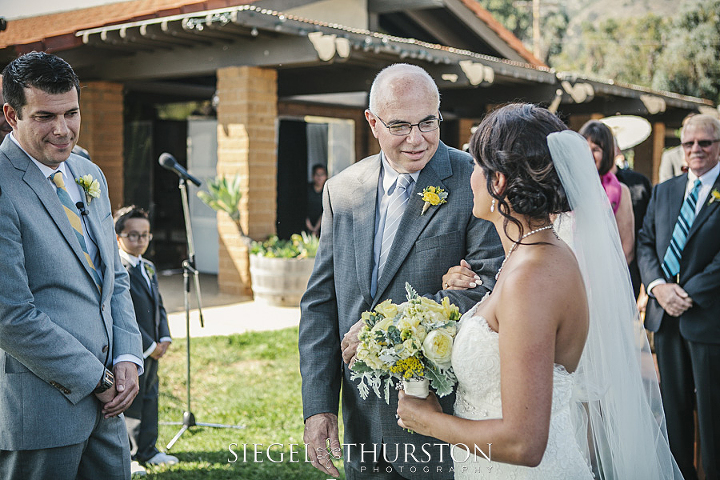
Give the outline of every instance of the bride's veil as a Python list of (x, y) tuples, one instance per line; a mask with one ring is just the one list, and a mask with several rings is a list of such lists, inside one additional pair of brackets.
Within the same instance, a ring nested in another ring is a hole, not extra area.
[(590, 311), (590, 323), (587, 341), (576, 373), (575, 408), (573, 420), (579, 445), (588, 445), (586, 455), (600, 479), (682, 479), (681, 474), (670, 452), (655, 366), (646, 336), (639, 319), (626, 262), (621, 246), (616, 223), (607, 197), (601, 185), (587, 141), (577, 133), (568, 130), (550, 134), (547, 139), (554, 165), (564, 188), (572, 211), (559, 217), (556, 223), (558, 234), (574, 249), (585, 283)]

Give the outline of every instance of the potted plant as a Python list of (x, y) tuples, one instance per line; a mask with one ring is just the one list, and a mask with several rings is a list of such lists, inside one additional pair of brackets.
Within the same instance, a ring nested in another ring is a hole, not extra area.
[(250, 269), (252, 280), (252, 287), (254, 298), (278, 306), (299, 306), (300, 300), (306, 289), (309, 278), (312, 272), (319, 241), (317, 237), (304, 233), (292, 235), (290, 240), (280, 240), (275, 234), (263, 242), (253, 242), (250, 251)]

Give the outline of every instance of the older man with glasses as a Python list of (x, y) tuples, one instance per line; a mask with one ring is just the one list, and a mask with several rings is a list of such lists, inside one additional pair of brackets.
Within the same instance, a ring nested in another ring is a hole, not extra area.
[(681, 144), (689, 171), (656, 186), (653, 191), (638, 242), (638, 261), (642, 277), (650, 297), (645, 316), (646, 328), (655, 332), (655, 343), (670, 446), (685, 479), (690, 480), (699, 478), (693, 463), (695, 437), (693, 411), (697, 407), (702, 465), (707, 479), (720, 479), (720, 363), (720, 183), (718, 158), (720, 154), (720, 120), (708, 115), (695, 115), (683, 125)]
[[(400, 304), (405, 298), (405, 282), (409, 282), (419, 293), (439, 300), (448, 296), (463, 312), (479, 301), (494, 284), (494, 275), (500, 265), (503, 253), (498, 237), (491, 224), (472, 216), (473, 199), (469, 179), (472, 171), (471, 156), (441, 143), (439, 128), (442, 120), (438, 88), (430, 75), (418, 66), (395, 64), (379, 72), (373, 83), (365, 116), (381, 150), (327, 180), (323, 197), (323, 227), (314, 270), (301, 304), (299, 344), (306, 443), (312, 464), (327, 475), (339, 475), (329, 455), (339, 458), (344, 452), (346, 478), (421, 478), (425, 480), (453, 478), (447, 445), (439, 445), (438, 440), (404, 431), (396, 422), (397, 394), (391, 391), (390, 405), (372, 395), (362, 401), (348, 365), (355, 353), (361, 313), (388, 299)], [(469, 290), (443, 290), (442, 274), (464, 259), (475, 273)], [(447, 191), (447, 202), (425, 208), (421, 193), (432, 186)], [(346, 448), (343, 453), (338, 438), (338, 410), (341, 385)], [(444, 410), (452, 413), (453, 395), (440, 399)]]

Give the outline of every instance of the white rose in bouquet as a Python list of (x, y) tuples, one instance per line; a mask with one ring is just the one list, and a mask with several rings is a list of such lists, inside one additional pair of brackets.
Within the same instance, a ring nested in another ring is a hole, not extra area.
[(428, 334), (423, 342), (423, 353), (425, 357), (437, 364), (439, 368), (446, 369), (451, 366), (451, 358), (453, 342), (453, 337), (444, 330), (438, 329), (440, 330), (434, 330), (429, 333)]

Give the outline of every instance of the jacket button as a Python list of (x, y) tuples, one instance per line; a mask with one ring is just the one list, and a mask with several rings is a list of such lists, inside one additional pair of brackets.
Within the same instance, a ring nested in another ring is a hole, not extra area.
[(101, 307), (101, 311), (104, 311), (105, 310), (105, 306), (104, 303)]
[(103, 353), (107, 353), (108, 349), (108, 345), (106, 345), (102, 347), (102, 351)]

